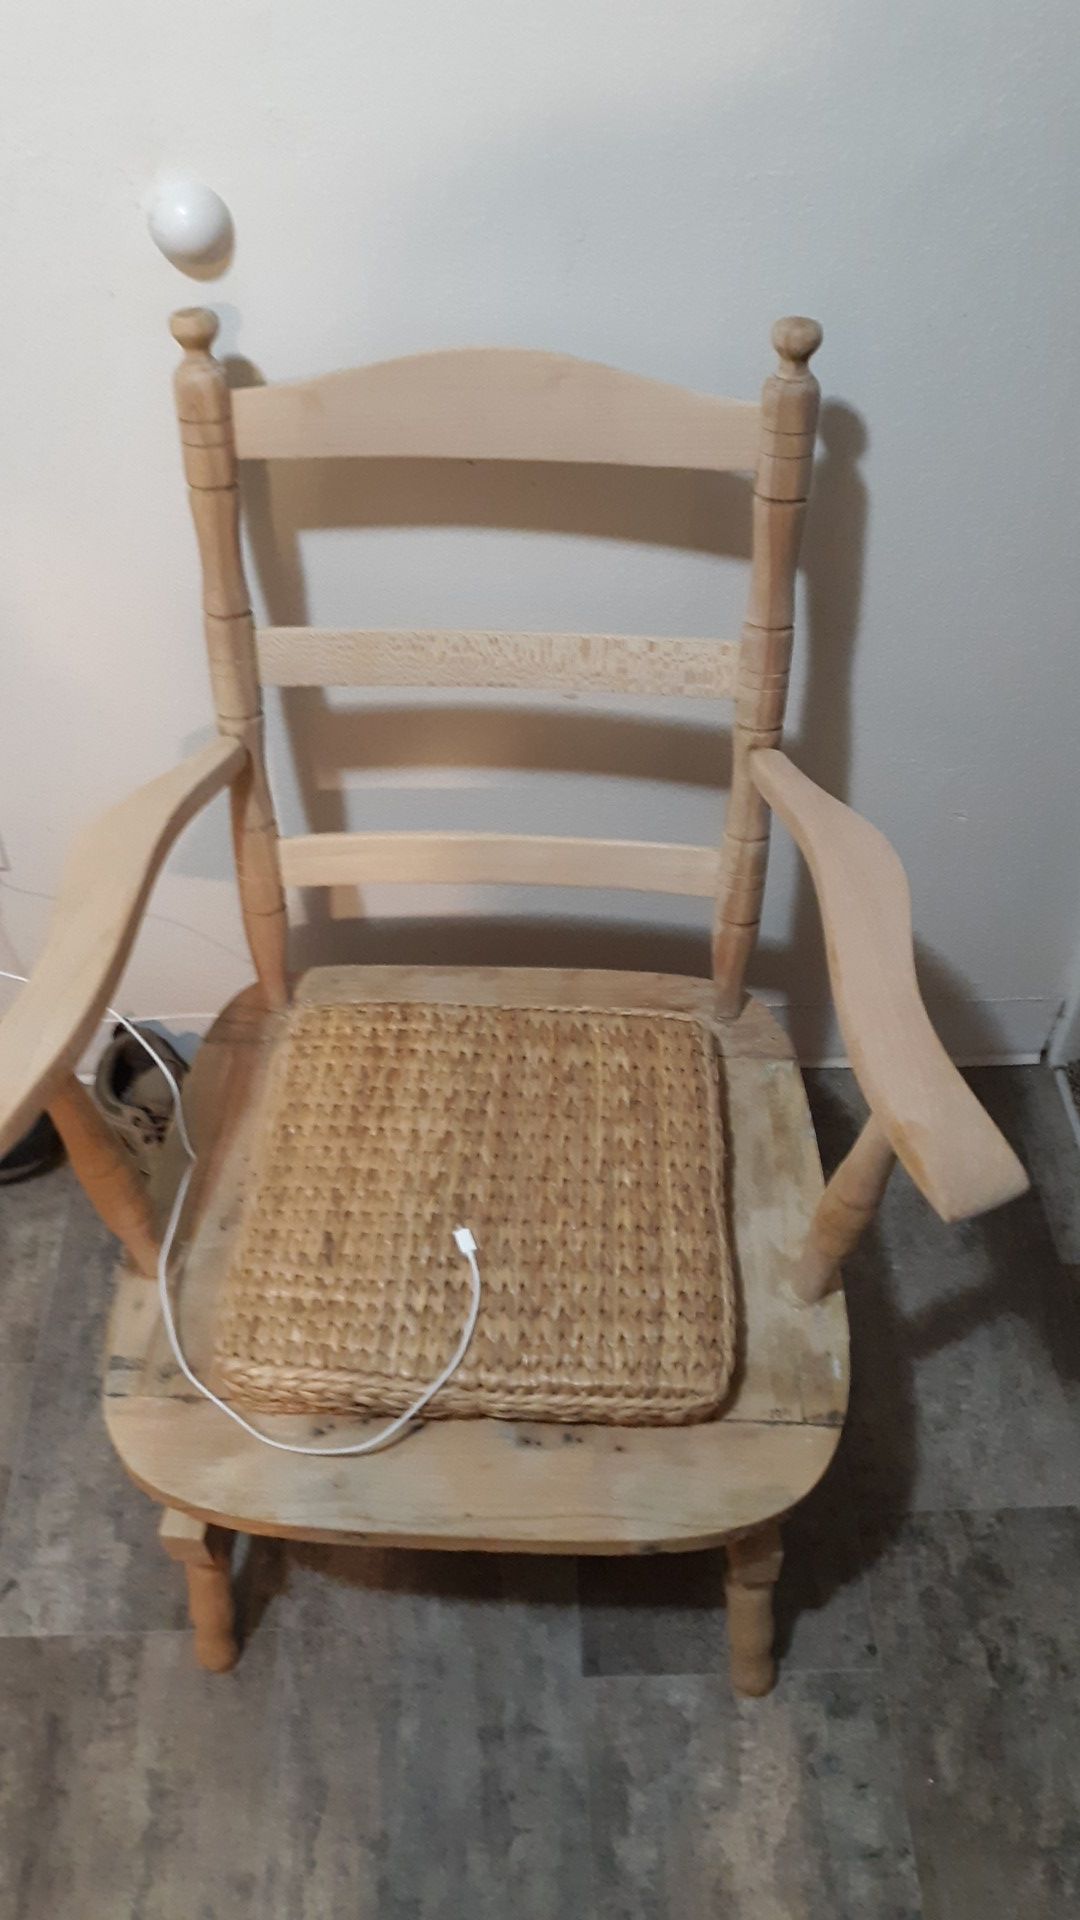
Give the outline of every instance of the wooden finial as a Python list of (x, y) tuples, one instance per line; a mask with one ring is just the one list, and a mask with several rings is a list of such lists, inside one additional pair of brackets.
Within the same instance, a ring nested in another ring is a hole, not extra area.
[(194, 307), (177, 310), (170, 316), (170, 330), (177, 343), (187, 352), (209, 352), (219, 330), (219, 317), (210, 309)]
[(789, 316), (776, 320), (772, 330), (772, 343), (781, 361), (781, 373), (792, 374), (806, 371), (807, 363), (822, 344), (824, 330), (816, 320), (802, 316)]

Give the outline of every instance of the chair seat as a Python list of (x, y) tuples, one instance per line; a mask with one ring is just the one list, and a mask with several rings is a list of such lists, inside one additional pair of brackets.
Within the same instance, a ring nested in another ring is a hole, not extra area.
[(451, 1233), (466, 1224), (477, 1239), (483, 1292), (476, 1330), (465, 1362), (427, 1408), (428, 1417), (490, 1415), (528, 1420), (654, 1425), (704, 1420), (721, 1408), (732, 1377), (735, 1311), (725, 1205), (725, 1135), (717, 1043), (707, 1023), (693, 1013), (602, 1007), (381, 1003), (294, 1006), (275, 1050), (255, 1131), (251, 1175), (220, 1301), (215, 1338), (216, 1380), (237, 1406), (275, 1413), (392, 1413), (408, 1407), (454, 1352), (469, 1307), (469, 1275)]
[[(737, 1359), (721, 1418), (648, 1426), (463, 1418), (426, 1421), (399, 1444), (365, 1457), (313, 1459), (269, 1449), (196, 1394), (174, 1360), (154, 1286), (122, 1260), (107, 1335), (104, 1408), (109, 1433), (128, 1474), (161, 1503), (244, 1533), (383, 1546), (575, 1553), (634, 1553), (712, 1547), (791, 1509), (812, 1489), (834, 1454), (847, 1402), (847, 1325), (842, 1291), (807, 1312), (789, 1286), (823, 1182), (802, 1081), (788, 1041), (765, 1008), (749, 1000), (736, 1022), (713, 1022), (711, 983), (681, 976), (579, 970), (349, 966), (313, 968), (294, 982), (292, 1008), (271, 1012), (252, 988), (221, 1013), (200, 1049), (184, 1089), (185, 1112), (200, 1160), (174, 1258), (174, 1302), (188, 1359), (200, 1379), (211, 1379), (214, 1339), (269, 1111), (268, 1090), (300, 1009), (388, 1005), (625, 1009), (692, 1014), (712, 1035), (719, 1053), (731, 1261), (738, 1298)], [(267, 1436), (315, 1447), (348, 1445), (370, 1437), (381, 1416), (262, 1413), (257, 1424)], [(173, 1133), (152, 1179), (155, 1210), (166, 1217), (186, 1160)]]

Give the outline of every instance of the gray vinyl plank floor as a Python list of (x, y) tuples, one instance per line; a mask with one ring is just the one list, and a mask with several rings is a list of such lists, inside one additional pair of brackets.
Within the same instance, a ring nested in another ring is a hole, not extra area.
[(1076, 1509), (921, 1514), (907, 1517), (873, 1567), (871, 1582), (885, 1671), (891, 1676), (892, 1720), (928, 1913), (954, 1920), (979, 1920), (991, 1914), (1052, 1916), (1058, 1920), (1080, 1913), (1080, 1526)]
[(254, 1641), (225, 1687), (192, 1668), (186, 1633), (158, 1630), (139, 1634), (39, 1635), (6, 1642), (0, 1657), (0, 1911), (10, 1920), (48, 1915), (65, 1920), (204, 1920), (266, 1912), (260, 1901), (274, 1829), (274, 1808), (265, 1783), (275, 1701), (276, 1641)]
[(50, 1301), (72, 1193), (77, 1189), (67, 1168), (26, 1184), (0, 1200), (0, 1446), (0, 1520), (4, 1512), (13, 1468), (24, 1432), (34, 1373), (34, 1362), (41, 1325)]
[[(1030, 1168), (1036, 1190), (1007, 1210), (961, 1229), (943, 1229), (901, 1175), (847, 1275), (854, 1362), (852, 1413), (834, 1469), (785, 1529), (786, 1560), (777, 1602), (781, 1681), (767, 1701), (736, 1702), (727, 1686), (721, 1559), (711, 1554), (616, 1561), (352, 1552), (251, 1542), (239, 1559), (236, 1588), (248, 1643), (235, 1674), (209, 1678), (193, 1668), (177, 1570), (159, 1553), (152, 1507), (125, 1479), (103, 1435), (97, 1369), (113, 1251), (66, 1170), (0, 1193), (0, 1855), (2, 1920), (246, 1920), (444, 1920), (582, 1913), (600, 1920), (973, 1920), (989, 1913), (1061, 1920), (1080, 1912), (1080, 1354), (1080, 1155), (1056, 1121), (1056, 1090), (1038, 1069), (988, 1069), (975, 1082)], [(862, 1115), (850, 1074), (810, 1075), (813, 1108), (827, 1164), (843, 1153)]]
[(915, 1920), (922, 1912), (914, 1850), (885, 1692), (874, 1673), (791, 1673), (764, 1703), (734, 1702), (722, 1675), (600, 1678), (588, 1689), (590, 1807), (596, 1868), (594, 1912), (603, 1920), (668, 1920), (668, 1916), (753, 1916), (755, 1920), (856, 1916), (863, 1920)]
[(281, 1634), (275, 1801), (284, 1843), (274, 1851), (267, 1911), (306, 1920), (363, 1912), (395, 1920), (464, 1913), (472, 1920), (550, 1920), (550, 1916), (588, 1911), (591, 1864), (575, 1570), (570, 1560), (357, 1553), (308, 1562), (290, 1581), (290, 1627)]
[[(176, 1574), (156, 1543), (159, 1514), (124, 1474), (106, 1436), (101, 1411), (100, 1363), (116, 1258), (116, 1245), (101, 1226), (85, 1197), (64, 1175), (66, 1219), (56, 1261), (56, 1276), (39, 1329), (25, 1421), (14, 1455), (0, 1540), (0, 1635), (143, 1631), (182, 1625), (185, 1609)], [(20, 1208), (25, 1196), (59, 1176), (48, 1175), (41, 1182), (7, 1190), (0, 1198), (0, 1211)]]

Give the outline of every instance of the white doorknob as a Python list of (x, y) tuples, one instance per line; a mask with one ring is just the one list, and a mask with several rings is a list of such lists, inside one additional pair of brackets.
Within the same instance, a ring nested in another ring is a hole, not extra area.
[(189, 176), (174, 175), (160, 179), (153, 188), (148, 205), (148, 226), (152, 239), (167, 259), (180, 268), (207, 268), (224, 261), (232, 246), (233, 226), (228, 207), (217, 193), (203, 182)]

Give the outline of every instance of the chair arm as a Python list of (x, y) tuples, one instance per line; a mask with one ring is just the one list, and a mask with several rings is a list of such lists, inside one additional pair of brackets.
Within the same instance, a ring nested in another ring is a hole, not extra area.
[(1018, 1196), (1029, 1184), (1022, 1165), (947, 1055), (932, 1026), (920, 996), (915, 971), (909, 885), (898, 855), (879, 831), (813, 783), (777, 749), (757, 749), (749, 759), (754, 785), (788, 828), (807, 861), (822, 913), (830, 978), (841, 1031), (861, 1090), (898, 1159), (942, 1218), (950, 1222), (969, 1217)]
[(0, 1154), (5, 1153), (42, 1109), (89, 1042), (126, 961), (153, 883), (173, 842), (193, 815), (241, 770), (246, 750), (236, 741), (220, 737), (203, 750), (120, 801), (79, 834), (66, 861), (45, 944), (33, 974), (0, 1025)]

